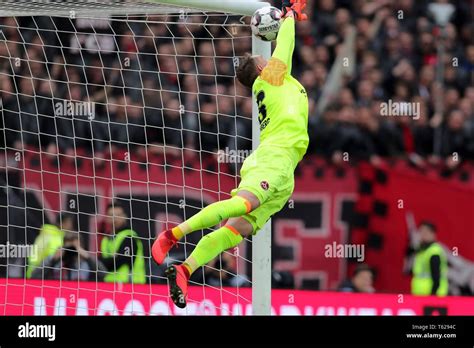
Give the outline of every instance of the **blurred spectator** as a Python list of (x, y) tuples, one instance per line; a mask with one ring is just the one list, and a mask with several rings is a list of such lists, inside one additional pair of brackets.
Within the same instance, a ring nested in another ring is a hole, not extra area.
[(65, 280), (102, 281), (106, 270), (100, 261), (96, 261), (94, 257), (81, 247), (79, 236), (77, 232), (66, 232), (64, 238), (63, 246), (58, 249), (54, 254), (47, 257), (44, 261), (42, 267), (36, 267), (32, 273), (31, 278), (35, 279), (58, 280)]
[(415, 295), (429, 295), (446, 296), (448, 293), (448, 267), (447, 256), (442, 246), (437, 242), (436, 235), (436, 226), (428, 220), (420, 223), (416, 237), (412, 242), (407, 253), (407, 267), (411, 269), (412, 276), (411, 289), (411, 293)]
[(459, 165), (459, 163), (469, 155), (468, 151), (470, 150), (470, 141), (468, 132), (466, 128), (464, 128), (465, 120), (465, 116), (462, 111), (455, 109), (450, 112), (446, 123), (442, 128), (442, 142), (441, 155), (446, 158), (446, 164), (449, 168), (453, 168)]
[(372, 293), (376, 292), (373, 286), (374, 277), (374, 273), (372, 269), (368, 265), (364, 264), (359, 264), (356, 268), (351, 279), (343, 282), (340, 286), (338, 290), (344, 292)]
[(151, 153), (160, 154), (165, 153), (177, 157), (181, 155), (181, 150), (186, 143), (185, 132), (183, 132), (182, 120), (179, 101), (176, 99), (169, 99), (163, 109), (156, 109), (150, 112), (149, 116), (147, 119), (147, 131), (146, 135), (148, 140), (148, 149)]
[(110, 236), (104, 236), (101, 242), (101, 260), (107, 270), (107, 274), (104, 278), (104, 281), (118, 283), (138, 283), (142, 284), (146, 282), (145, 264), (143, 244), (139, 238), (137, 233), (131, 229), (126, 212), (122, 206), (112, 203), (107, 207), (107, 225), (111, 232)]
[(374, 149), (370, 139), (364, 136), (361, 130), (356, 123), (356, 116), (355, 107), (342, 107), (338, 112), (338, 120), (334, 129), (334, 135), (331, 140), (330, 145), (330, 151), (334, 163), (339, 164), (343, 161), (358, 159), (369, 159), (374, 153)]
[(217, 154), (217, 150), (225, 147), (221, 145), (226, 144), (226, 134), (229, 134), (228, 127), (228, 118), (222, 115), (218, 115), (216, 101), (210, 98), (205, 98), (203, 103), (201, 105), (201, 111), (199, 115), (199, 124), (196, 130), (196, 140), (198, 147), (196, 147), (206, 155), (212, 154), (213, 155)]
[(37, 252), (28, 259), (28, 266), (26, 276), (27, 278), (31, 278), (34, 270), (42, 265), (44, 260), (54, 255), (59, 248), (63, 245), (63, 239), (65, 232), (75, 231), (75, 226), (76, 216), (71, 213), (64, 212), (59, 214), (55, 225), (47, 223), (42, 226), (33, 244), (33, 248), (37, 248)]

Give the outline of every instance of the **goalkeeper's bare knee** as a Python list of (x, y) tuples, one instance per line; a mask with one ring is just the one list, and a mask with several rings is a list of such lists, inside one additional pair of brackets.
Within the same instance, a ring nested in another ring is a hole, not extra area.
[(238, 231), (241, 236), (245, 238), (250, 236), (254, 233), (253, 227), (248, 221), (241, 217), (237, 217), (235, 218), (231, 218), (227, 221), (226, 226), (231, 226), (234, 230)]
[(249, 202), (251, 206), (251, 210), (249, 211), (252, 211), (259, 207), (260, 205), (260, 201), (257, 196), (249, 191), (243, 190), (242, 190), (237, 193), (237, 196), (243, 197), (245, 199)]

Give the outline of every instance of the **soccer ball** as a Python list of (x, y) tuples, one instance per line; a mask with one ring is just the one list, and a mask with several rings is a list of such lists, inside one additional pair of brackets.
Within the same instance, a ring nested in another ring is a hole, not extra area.
[(275, 7), (269, 6), (258, 10), (255, 12), (251, 19), (251, 26), (252, 32), (255, 36), (264, 41), (272, 41), (276, 40), (281, 24), (282, 12)]

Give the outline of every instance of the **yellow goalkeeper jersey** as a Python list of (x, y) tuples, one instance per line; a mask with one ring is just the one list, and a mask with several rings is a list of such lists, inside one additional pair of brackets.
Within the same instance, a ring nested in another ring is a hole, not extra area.
[(268, 64), (254, 83), (252, 89), (259, 109), (260, 137), (260, 148), (273, 147), (283, 151), (287, 150), (293, 161), (295, 167), (305, 154), (309, 143), (308, 130), (308, 98), (305, 88), (291, 75), (292, 65), (292, 58), (295, 45), (295, 19), (287, 18), (283, 22), (278, 35), (276, 48)]

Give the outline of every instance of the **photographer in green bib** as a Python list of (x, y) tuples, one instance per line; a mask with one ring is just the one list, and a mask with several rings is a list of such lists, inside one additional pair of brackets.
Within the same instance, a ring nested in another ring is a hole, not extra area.
[(437, 242), (436, 233), (436, 227), (432, 222), (424, 221), (419, 224), (417, 236), (419, 240), (418, 246), (414, 251), (414, 257), (411, 269), (412, 276), (411, 287), (411, 293), (414, 295), (422, 295), (446, 296), (448, 293), (448, 265), (446, 252), (441, 245)]
[(129, 218), (122, 206), (112, 203), (107, 207), (107, 224), (110, 228), (111, 234), (102, 239), (100, 248), (101, 254), (101, 260), (107, 270), (107, 274), (104, 278), (104, 282), (145, 284), (146, 280), (144, 249), (143, 244), (135, 231), (131, 229), (129, 222)]
[(65, 232), (75, 230), (74, 226), (76, 220), (76, 216), (68, 212), (61, 212), (57, 217), (56, 224), (48, 223), (43, 224), (34, 242), (33, 247), (37, 248), (38, 252), (28, 258), (28, 267), (26, 273), (26, 278), (32, 278), (32, 275), (36, 268), (43, 266), (43, 261), (49, 257), (54, 255), (63, 245), (63, 240)]

